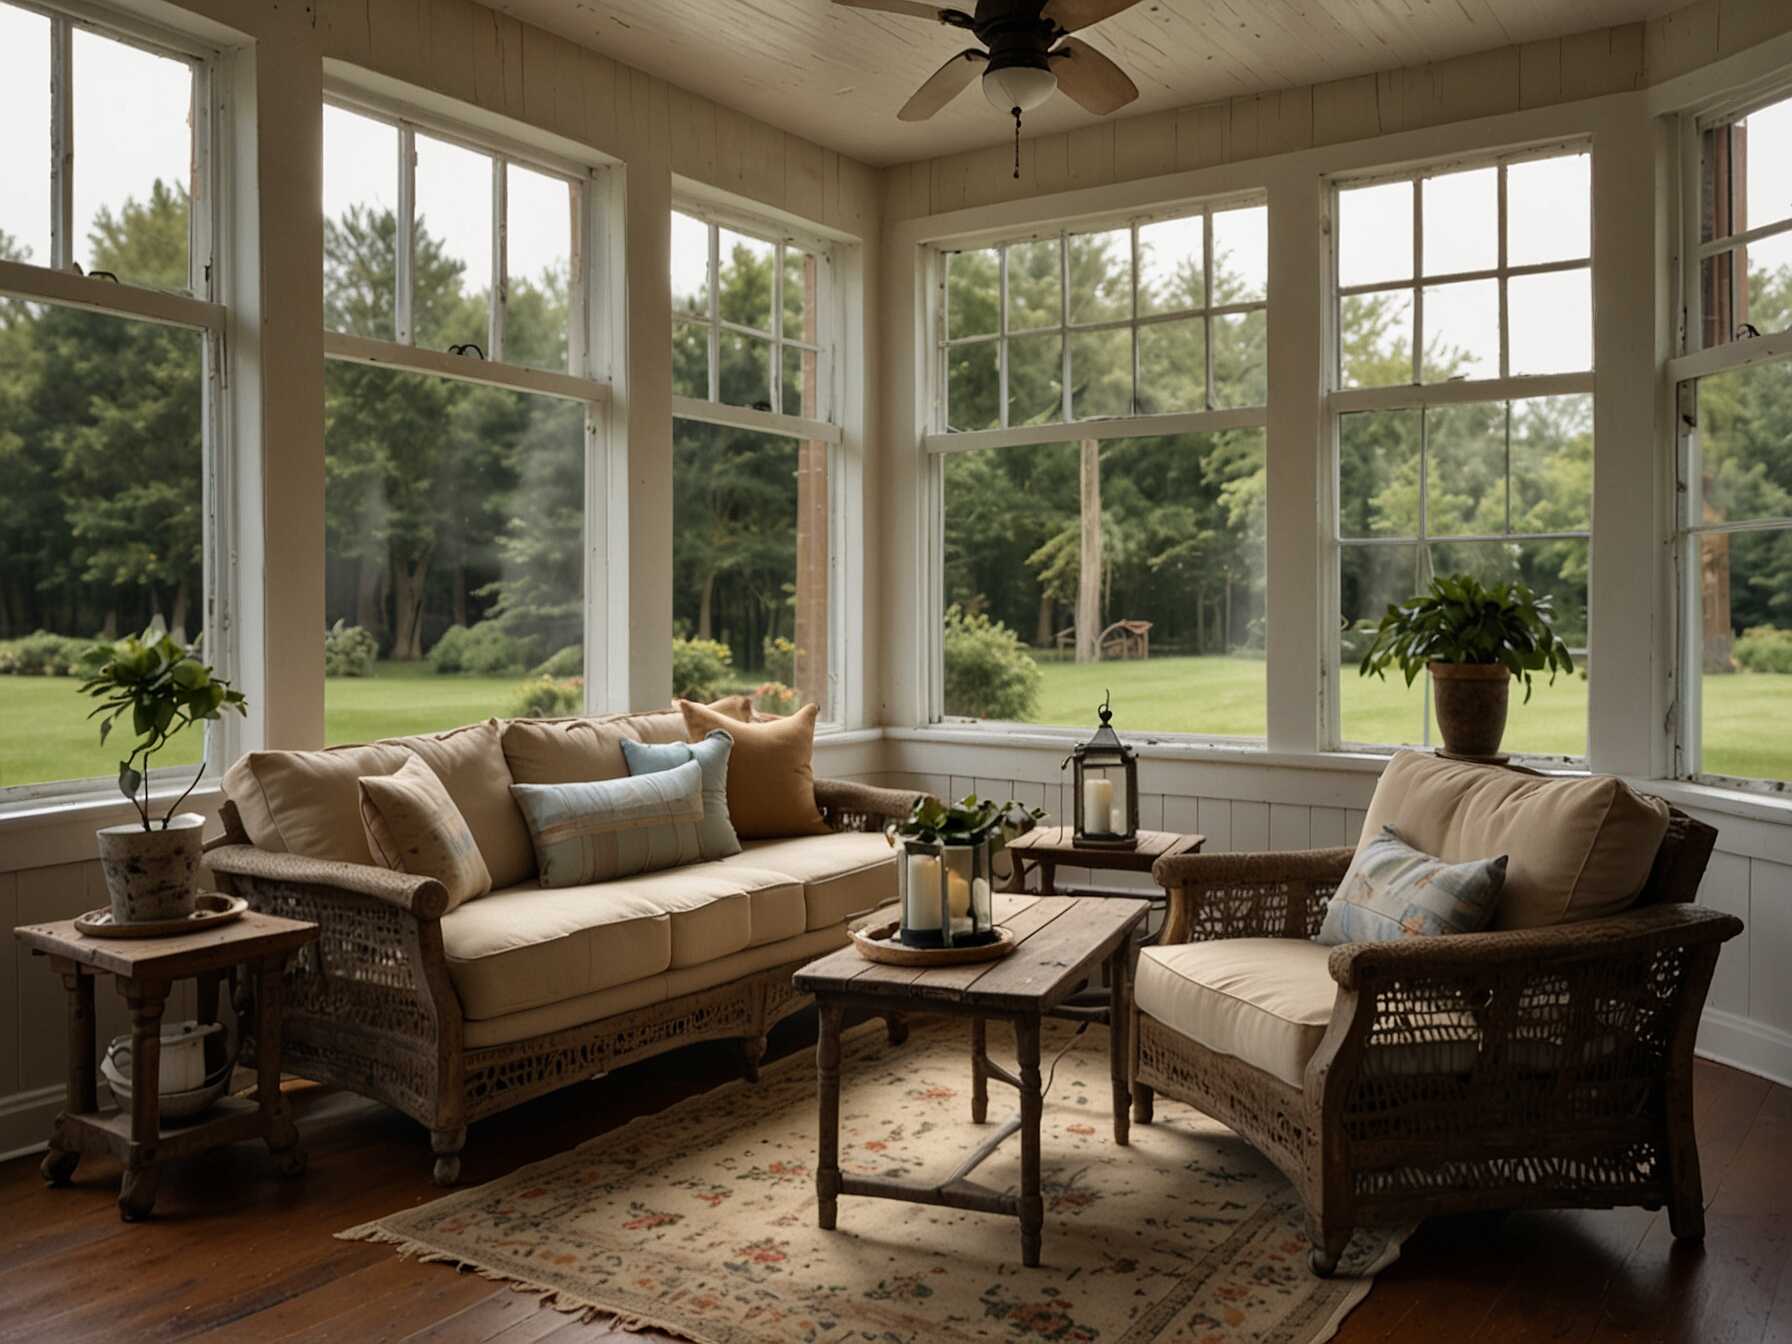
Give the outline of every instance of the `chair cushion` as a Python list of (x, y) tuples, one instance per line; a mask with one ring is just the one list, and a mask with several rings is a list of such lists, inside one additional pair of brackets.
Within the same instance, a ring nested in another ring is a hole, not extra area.
[(1669, 822), (1666, 803), (1640, 794), (1615, 777), (1544, 778), (1495, 767), (1441, 759), (1425, 752), (1397, 752), (1381, 777), (1366, 816), (1358, 853), (1390, 824), (1413, 847), (1452, 863), (1510, 855), (1494, 927), (1504, 929), (1534, 928), (1614, 914), (1630, 906), (1644, 886)]
[(1330, 948), (1305, 939), (1248, 938), (1143, 948), (1137, 965), (1134, 992), (1138, 1010), (1210, 1050), (1242, 1060), (1299, 1090), (1306, 1066), (1317, 1049), (1331, 1019), (1337, 988), (1327, 969)]
[[(512, 719), (502, 724), (502, 749), (515, 783), (552, 784), (624, 778), (629, 772), (620, 744), (625, 740), (653, 743), (684, 742), (689, 739), (683, 716), (675, 709), (647, 713), (553, 719)], [(752, 702), (749, 696), (726, 696), (710, 705), (722, 719), (722, 727), (751, 720)]]
[(247, 836), (261, 850), (368, 865), (374, 864), (360, 814), (360, 780), (367, 776), (393, 774), (413, 757), (405, 748), (385, 743), (315, 751), (259, 751), (246, 753), (231, 765), (224, 778), (225, 793), (236, 806)]
[(699, 828), (703, 820), (703, 768), (694, 760), (665, 771), (629, 778), (550, 785), (512, 784), (512, 792), (529, 825), (542, 887), (576, 886), (695, 863), (700, 859)]
[(726, 792), (728, 764), (733, 744), (728, 732), (716, 729), (698, 743), (647, 743), (624, 739), (621, 745), (631, 776), (658, 773), (694, 761), (700, 766), (702, 774), (702, 801), (703, 817), (698, 828), (699, 849), (704, 860), (719, 860), (739, 853), (741, 846), (729, 817)]
[(535, 875), (535, 859), (528, 830), (509, 790), (511, 775), (503, 753), (500, 726), (495, 719), (442, 733), (390, 739), (380, 744), (404, 747), (422, 759), (439, 777), (462, 814), (478, 846), (494, 886), (501, 888), (525, 882)]
[(1407, 844), (1391, 826), (1360, 847), (1327, 906), (1324, 921), (1314, 941), (1326, 945), (1397, 940), (1409, 936), (1472, 933), (1486, 928), (1493, 918), (1508, 864), (1507, 856), (1450, 865)]
[(836, 924), (855, 914), (898, 900), (896, 854), (880, 833), (832, 832), (823, 835), (745, 842), (741, 853), (723, 862), (723, 866), (777, 872), (802, 886), (806, 907), (806, 929), (814, 930)]
[(465, 819), (436, 773), (415, 755), (393, 774), (364, 777), (359, 781), (361, 814), (366, 837), (374, 861), (388, 869), (437, 879), (447, 891), (449, 909), (488, 893), (492, 885), (490, 874)]
[(738, 725), (707, 706), (679, 701), (690, 741), (699, 741), (716, 729), (728, 730), (735, 741), (728, 772), (728, 808), (733, 826), (741, 840), (824, 834), (829, 830), (815, 800), (811, 758), (818, 707), (811, 703), (782, 720)]

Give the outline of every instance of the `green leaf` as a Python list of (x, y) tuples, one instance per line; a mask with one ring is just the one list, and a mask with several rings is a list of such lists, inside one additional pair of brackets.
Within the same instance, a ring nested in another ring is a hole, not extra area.
[(143, 784), (143, 775), (127, 762), (120, 762), (118, 784), (121, 794), (134, 801)]

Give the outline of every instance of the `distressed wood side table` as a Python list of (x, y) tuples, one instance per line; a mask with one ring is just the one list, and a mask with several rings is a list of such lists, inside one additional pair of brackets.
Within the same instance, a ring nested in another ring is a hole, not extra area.
[[(1129, 1143), (1129, 1032), (1133, 932), (1149, 912), (1146, 901), (1122, 898), (1039, 897), (998, 921), (1016, 936), (1018, 947), (1002, 960), (952, 967), (920, 969), (873, 963), (849, 947), (812, 962), (793, 977), (797, 988), (816, 997), (821, 1024), (817, 1050), (820, 1105), (819, 1155), (816, 1177), (819, 1227), (834, 1229), (839, 1195), (867, 1196), (1017, 1217), (1020, 1221), (1023, 1264), (1039, 1265), (1043, 1220), (1040, 1165), (1043, 1100), (1040, 1066), (1041, 1024), (1045, 1016), (1109, 1023), (1114, 1139), (1120, 1146)], [(840, 1038), (843, 1017), (850, 1008), (874, 1014), (934, 1014), (969, 1018), (971, 1029), (972, 1121), (981, 1125), (987, 1118), (989, 1080), (993, 1078), (1018, 1090), (1020, 1112), (995, 1131), (938, 1186), (841, 1172), (839, 1164)], [(970, 1180), (971, 1173), (1017, 1130), (1022, 1137), (1020, 1193), (1005, 1193)], [(1018, 1056), (1018, 1077), (987, 1058), (987, 1022), (1011, 1022)], [(1109, 1001), (1098, 1007), (1079, 1007), (1068, 1002), (1096, 966), (1107, 964)]]
[[(305, 1159), (280, 1081), (283, 970), (289, 954), (318, 937), (317, 925), (251, 912), (230, 923), (204, 932), (163, 938), (109, 939), (84, 936), (69, 921), (17, 927), (13, 934), (62, 977), (68, 996), (68, 1068), (65, 1109), (56, 1119), (41, 1170), (50, 1184), (66, 1184), (83, 1154), (111, 1152), (125, 1165), (118, 1207), (126, 1222), (148, 1217), (155, 1203), (161, 1161), (187, 1156), (219, 1145), (260, 1138), (266, 1141), (279, 1174), (294, 1177), (304, 1170)], [(257, 1101), (225, 1096), (203, 1117), (184, 1124), (161, 1124), (159, 1091), (161, 1023), (166, 999), (175, 981), (193, 977), (199, 984), (201, 1021), (218, 1021), (217, 988), (240, 967), (247, 969), (254, 986), (253, 1026), (256, 1041)], [(130, 1114), (99, 1111), (93, 986), (99, 974), (111, 974), (130, 1009), (132, 1024), (132, 1086)]]
[(1006, 848), (1015, 861), (1008, 883), (1008, 891), (1024, 892), (1029, 868), (1038, 873), (1040, 895), (1056, 895), (1055, 873), (1058, 867), (1084, 868), (1097, 871), (1149, 873), (1158, 858), (1199, 852), (1206, 841), (1204, 835), (1141, 830), (1137, 834), (1137, 847), (1130, 849), (1074, 846), (1072, 827), (1041, 827), (1008, 841)]

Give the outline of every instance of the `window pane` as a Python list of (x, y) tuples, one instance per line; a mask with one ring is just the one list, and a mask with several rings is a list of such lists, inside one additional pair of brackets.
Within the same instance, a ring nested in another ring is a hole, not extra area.
[(771, 411), (771, 341), (726, 329), (719, 334), (719, 399), (724, 404)]
[(1508, 282), (1509, 371), (1513, 375), (1564, 373), (1590, 370), (1593, 366), (1590, 271), (1583, 269), (1512, 277)]
[(395, 340), (396, 243), (398, 183), (398, 128), (327, 104), (323, 108), (324, 300), (326, 329), (385, 340)]
[(1340, 381), (1343, 387), (1373, 387), (1411, 385), (1413, 381), (1413, 294), (1410, 289), (1341, 297), (1339, 312)]
[(1494, 269), (1498, 264), (1498, 168), (1487, 168), (1428, 177), (1422, 180), (1424, 274), (1435, 275)]
[(1748, 533), (1707, 535), (1698, 540), (1702, 661), (1701, 702), (1702, 772), (1752, 778), (1792, 779), (1792, 629), (1792, 529)]
[(1219, 305), (1266, 299), (1268, 290), (1267, 234), (1267, 206), (1254, 207), (1217, 212), (1213, 215), (1214, 243), (1214, 304)]
[(1008, 423), (1012, 426), (1052, 422), (1062, 419), (1062, 338), (1054, 333), (1013, 338), (1008, 343)]
[(990, 248), (976, 251), (952, 253), (947, 256), (947, 328), (950, 339), (982, 335), (994, 335), (998, 330), (999, 306), (999, 266), (997, 249)]
[(1059, 239), (1053, 238), (1010, 245), (1007, 250), (1008, 324), (1011, 331), (1059, 326), (1062, 319)]
[(413, 319), (415, 345), (445, 351), (451, 344), (472, 343), (484, 348), (488, 345), (492, 278), (492, 223), (493, 163), (489, 156), (420, 134), (416, 135)]
[(1590, 254), (1590, 155), (1584, 153), (1511, 164), (1507, 167), (1508, 227), (1508, 264), (1513, 266), (1585, 258)]
[(818, 261), (814, 255), (787, 244), (784, 249), (782, 292), (783, 318), (783, 335), (788, 339), (814, 343), (818, 338)]
[(1340, 548), (1340, 668), (1338, 680), (1341, 742), (1348, 744), (1425, 746), (1427, 682), (1423, 675), (1408, 687), (1402, 673), (1391, 668), (1382, 676), (1363, 676), (1358, 671), (1361, 657), (1372, 641), (1374, 628), (1389, 607), (1410, 599), (1418, 588), (1418, 546), (1349, 546)]
[(1138, 310), (1141, 315), (1201, 308), (1205, 303), (1204, 258), (1203, 251), (1204, 217), (1196, 215), (1142, 225), (1138, 232), (1138, 261), (1139, 277)]
[(1747, 143), (1747, 215), (1737, 232), (1792, 218), (1792, 98), (1754, 111), (1745, 120)]
[[(950, 455), (944, 463), (945, 714), (1084, 727), (1110, 687), (1119, 729), (1261, 737), (1264, 733), (1263, 432), (1251, 431), (1035, 446)], [(1078, 662), (1077, 594), (1085, 581), (1099, 600), (1096, 621), (1080, 635), (1096, 656)], [(1103, 557), (1101, 574), (1081, 573), (1084, 549)], [(1085, 454), (1100, 497), (1083, 498)]]
[[(380, 367), (332, 361), (326, 364), (326, 619), (332, 627), (325, 690), (326, 742), (337, 743), (440, 730), (494, 715), (567, 714), (583, 711), (584, 431), (583, 405)], [(377, 653), (371, 665), (355, 655), (357, 642)]]
[(673, 613), (675, 693), (705, 699), (736, 691), (754, 694), (760, 711), (785, 714), (812, 700), (827, 710), (827, 591), (828, 573), (827, 446), (731, 428), (674, 421)]
[(670, 261), (671, 292), (674, 312), (708, 317), (709, 225), (696, 218), (674, 211), (671, 216)]
[(1511, 403), (1510, 431), (1512, 531), (1519, 532), (1589, 530), (1593, 465), (1593, 407), (1590, 395), (1524, 399)]
[(1426, 532), (1435, 536), (1500, 534), (1506, 531), (1507, 458), (1505, 402), (1432, 407), (1425, 414), (1427, 465)]
[(1701, 466), (1702, 517), (1697, 521), (1706, 524), (1792, 517), (1792, 444), (1787, 431), (1788, 408), (1792, 408), (1792, 363), (1780, 361), (1737, 368), (1701, 379), (1698, 386), (1698, 431)]
[(1071, 235), (1067, 239), (1070, 288), (1069, 319), (1072, 323), (1090, 323), (1128, 318), (1131, 314), (1132, 265), (1130, 230), (1117, 229), (1098, 233)]
[(718, 235), (719, 252), (718, 305), (721, 319), (768, 333), (772, 330), (772, 280), (776, 249), (774, 244), (723, 228)]
[(1338, 283), (1344, 287), (1409, 278), (1413, 273), (1413, 183), (1404, 181), (1339, 191)]
[(804, 416), (812, 419), (820, 418), (817, 378), (817, 352), (800, 347), (787, 345), (783, 349), (782, 411), (786, 414)]
[(947, 375), (947, 428), (954, 431), (968, 431), (998, 427), (1000, 422), (1000, 402), (998, 360), (999, 341), (992, 339), (947, 347), (946, 353)]
[(1419, 532), (1419, 482), (1422, 416), (1417, 408), (1347, 414), (1339, 417), (1339, 494), (1341, 535), (1347, 537), (1395, 536), (1416, 537)]
[(1494, 378), (1499, 376), (1499, 285), (1495, 279), (1426, 287), (1423, 293), (1424, 354), (1423, 381), (1433, 383), (1464, 379)]
[[(1746, 287), (1738, 306), (1738, 321), (1748, 323), (1764, 335), (1792, 328), (1792, 231), (1761, 239), (1737, 251), (1746, 275)], [(1747, 335), (1738, 328), (1738, 336)]]
[(673, 347), (673, 394), (677, 395), (709, 399), (709, 326), (703, 323), (675, 320), (672, 325)]
[(1132, 408), (1132, 340), (1130, 327), (1091, 332), (1073, 332), (1070, 337), (1072, 406), (1072, 419), (1079, 419), (1130, 415)]
[(7, 130), (0, 142), (0, 182), (7, 184), (0, 194), (0, 259), (29, 261), (40, 266), (50, 265), (50, 182), (52, 171), (51, 134), (50, 21), (43, 16), (0, 3), (0, 49), (7, 53), (7, 78), (0, 81), (0, 122)]
[(1138, 329), (1139, 361), (1138, 414), (1157, 414), (1205, 409), (1205, 319), (1194, 318), (1141, 325)]
[(1267, 402), (1267, 311), (1260, 309), (1251, 312), (1221, 315), (1213, 318), (1212, 335), (1214, 346), (1213, 371), (1213, 403), (1216, 408), (1262, 406)]
[(76, 27), (73, 36), (73, 129), (75, 149), (72, 255), (88, 270), (113, 271), (123, 283), (184, 290), (190, 287), (188, 216), (193, 153), (191, 68), (186, 62), (151, 53)]
[[(205, 529), (202, 337), (191, 330), (0, 298), (0, 467), (7, 483), (0, 493), (0, 787), (69, 779), (115, 778), (132, 728), (127, 715), (104, 747), (89, 713), (96, 703), (77, 694), (81, 656), (94, 639), (139, 633), (158, 618), (182, 641), (201, 637), (205, 610), (202, 563)], [(151, 762), (156, 786), (190, 777), (202, 747), (201, 732), (188, 729)], [(121, 225), (129, 232), (147, 227), (143, 216), (126, 216)]]
[(511, 163), (507, 164), (506, 239), (507, 296), (503, 359), (508, 363), (564, 371), (568, 368), (569, 295), (575, 194), (571, 182)]

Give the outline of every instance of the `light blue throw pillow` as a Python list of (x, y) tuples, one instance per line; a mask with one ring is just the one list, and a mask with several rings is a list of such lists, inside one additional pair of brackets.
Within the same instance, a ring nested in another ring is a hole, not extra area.
[(704, 817), (699, 830), (699, 841), (703, 859), (722, 859), (740, 853), (742, 848), (730, 818), (727, 803), (728, 766), (733, 744), (731, 734), (719, 729), (711, 731), (702, 741), (692, 744), (679, 743), (651, 744), (624, 739), (620, 745), (631, 776), (639, 776), (671, 770), (693, 760), (701, 767), (703, 779), (702, 794)]
[(1391, 826), (1383, 826), (1380, 834), (1359, 849), (1329, 903), (1316, 942), (1327, 945), (1398, 940), (1410, 936), (1468, 933), (1483, 930), (1492, 922), (1506, 876), (1507, 856), (1452, 865), (1408, 845)]
[(703, 820), (703, 772), (694, 760), (667, 771), (612, 780), (549, 785), (511, 784), (511, 790), (531, 833), (542, 887), (563, 887), (603, 881), (700, 861), (699, 829)]

